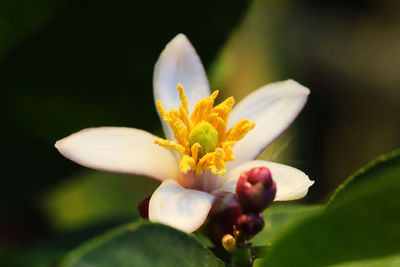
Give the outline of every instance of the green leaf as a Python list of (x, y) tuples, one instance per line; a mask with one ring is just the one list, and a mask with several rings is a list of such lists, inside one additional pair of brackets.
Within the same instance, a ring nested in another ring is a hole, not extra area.
[(251, 241), (255, 246), (264, 246), (270, 243), (273, 238), (285, 229), (289, 227), (299, 219), (310, 215), (323, 208), (322, 206), (289, 205), (285, 204), (275, 204), (268, 208), (263, 212), (263, 216), (265, 221), (265, 226), (261, 232), (254, 237)]
[(358, 181), (356, 186), (352, 186), (336, 196), (329, 208), (297, 222), (293, 227), (282, 232), (272, 241), (273, 245), (265, 260), (259, 265), (264, 266), (323, 266), (354, 261), (374, 259), (382, 257), (387, 257), (400, 251), (400, 215), (399, 211), (400, 201), (400, 154), (395, 152), (355, 175), (353, 179)]
[(376, 180), (376, 176), (398, 176), (400, 172), (400, 161), (399, 157), (400, 153), (400, 150), (395, 151), (395, 152), (379, 157), (359, 170), (347, 179), (343, 184), (339, 186), (330, 199), (328, 203), (328, 207), (335, 205), (343, 195), (352, 190), (352, 188), (357, 186), (360, 182), (365, 183), (369, 183), (372, 187)]
[(396, 267), (400, 266), (400, 254), (391, 255), (391, 256), (375, 259), (371, 259), (359, 261), (355, 261), (338, 264), (332, 265), (329, 267), (383, 267), (381, 266), (390, 267)]
[(154, 224), (147, 221), (141, 221), (133, 224), (126, 225), (116, 229), (90, 241), (68, 254), (61, 264), (62, 267), (77, 266), (224, 266), (224, 263), (214, 256), (214, 254), (199, 243), (195, 238), (177, 230), (167, 226), (159, 224)]
[(60, 258), (64, 255), (64, 251), (56, 249), (52, 250), (38, 250), (34, 249), (29, 251), (24, 250), (17, 252), (6, 252), (0, 251), (0, 266), (8, 266), (29, 267), (39, 267), (54, 266)]

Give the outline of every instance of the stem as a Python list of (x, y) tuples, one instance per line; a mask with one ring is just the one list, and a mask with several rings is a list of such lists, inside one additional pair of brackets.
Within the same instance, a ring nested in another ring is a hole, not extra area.
[(240, 267), (249, 267), (253, 266), (253, 262), (252, 262), (249, 249), (246, 247), (242, 248), (239, 248), (234, 251), (232, 255), (233, 266)]

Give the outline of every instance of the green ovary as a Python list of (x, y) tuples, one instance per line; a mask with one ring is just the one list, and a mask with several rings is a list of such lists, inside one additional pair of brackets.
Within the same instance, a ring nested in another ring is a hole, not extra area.
[(210, 152), (214, 152), (217, 146), (218, 142), (218, 133), (215, 129), (210, 123), (203, 121), (199, 123), (191, 130), (189, 137), (190, 147), (195, 143), (199, 143), (200, 145), (199, 153), (199, 157), (201, 157)]

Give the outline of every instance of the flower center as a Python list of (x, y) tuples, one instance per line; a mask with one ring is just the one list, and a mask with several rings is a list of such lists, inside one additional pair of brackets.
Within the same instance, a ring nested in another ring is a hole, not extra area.
[(189, 146), (192, 147), (196, 142), (200, 145), (199, 149), (198, 154), (199, 157), (203, 157), (207, 153), (215, 151), (216, 148), (218, 143), (218, 133), (213, 126), (209, 123), (205, 121), (203, 121), (199, 123), (194, 127), (192, 129), (189, 136)]
[(213, 174), (222, 175), (226, 172), (225, 162), (234, 160), (234, 156), (232, 147), (256, 126), (254, 122), (249, 122), (248, 119), (243, 119), (237, 122), (232, 128), (227, 131), (228, 118), (234, 103), (233, 97), (228, 98), (217, 106), (213, 107), (215, 99), (218, 95), (218, 91), (214, 91), (210, 96), (199, 101), (196, 105), (190, 117), (189, 118), (188, 102), (182, 86), (178, 83), (177, 88), (181, 102), (179, 109), (173, 108), (169, 111), (165, 111), (160, 101), (157, 100), (157, 108), (164, 121), (169, 124), (173, 132), (175, 140), (158, 139), (154, 142), (159, 145), (176, 151), (181, 153), (181, 158), (179, 166), (181, 170), (185, 175), (190, 169), (197, 173), (209, 168)]

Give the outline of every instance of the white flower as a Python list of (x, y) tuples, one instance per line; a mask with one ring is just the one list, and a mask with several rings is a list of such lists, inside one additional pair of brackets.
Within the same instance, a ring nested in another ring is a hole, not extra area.
[[(304, 173), (294, 168), (280, 164), (261, 160), (254, 160), (260, 152), (288, 127), (303, 107), (309, 94), (309, 90), (293, 80), (274, 83), (262, 87), (246, 97), (231, 110), (234, 103), (233, 98), (229, 98), (218, 106), (212, 107), (217, 92), (210, 95), (208, 80), (202, 64), (198, 55), (184, 34), (178, 34), (166, 47), (159, 57), (154, 70), (154, 95), (166, 138), (162, 139), (140, 129), (117, 127), (105, 127), (85, 129), (58, 141), (55, 146), (64, 156), (84, 166), (105, 171), (141, 175), (151, 177), (161, 182), (151, 198), (149, 206), (149, 219), (154, 222), (160, 222), (187, 232), (192, 232), (199, 228), (207, 217), (214, 202), (219, 194), (232, 195), (235, 191), (236, 183), (241, 173), (255, 167), (265, 166), (270, 170), (277, 187), (276, 201), (299, 199), (307, 194), (308, 189), (313, 183)], [(215, 135), (203, 141), (195, 136), (198, 132), (189, 136), (194, 128), (201, 120), (211, 123), (197, 127), (199, 132), (209, 127)], [(224, 131), (235, 127), (231, 132)], [(194, 110), (196, 114), (189, 118)]]

